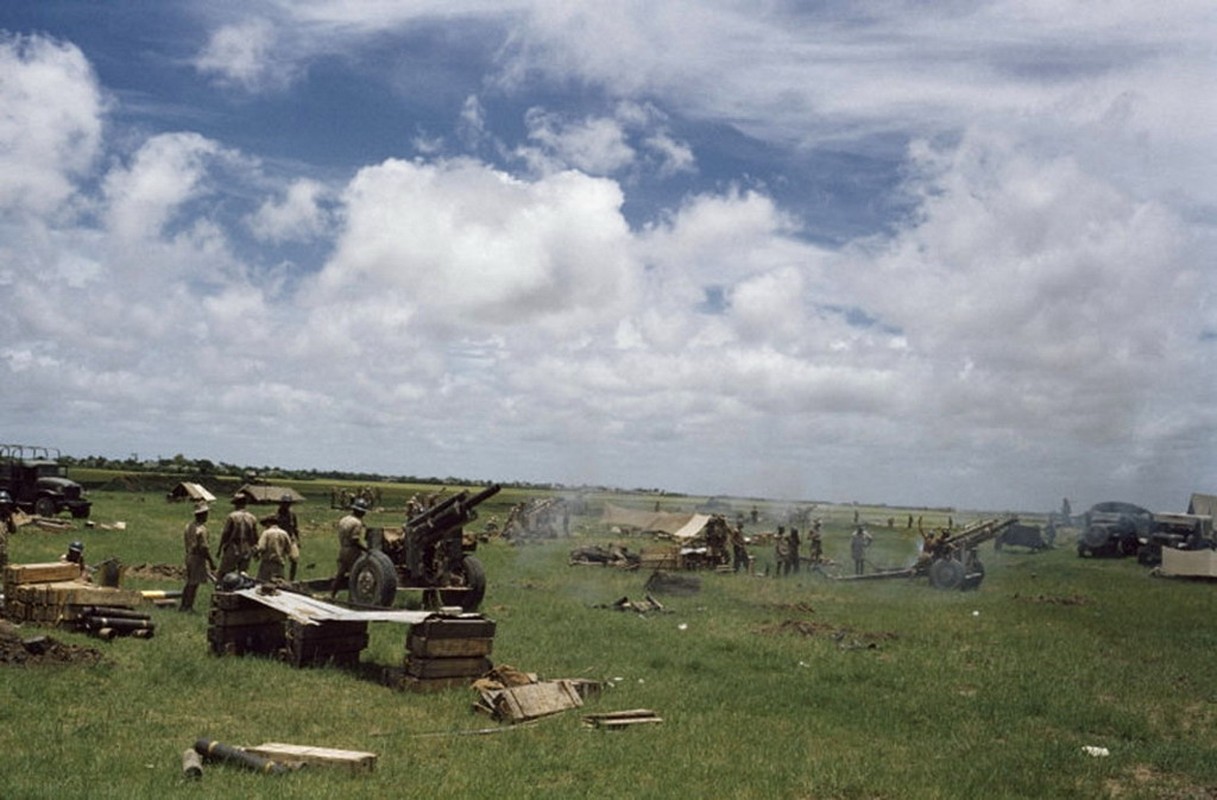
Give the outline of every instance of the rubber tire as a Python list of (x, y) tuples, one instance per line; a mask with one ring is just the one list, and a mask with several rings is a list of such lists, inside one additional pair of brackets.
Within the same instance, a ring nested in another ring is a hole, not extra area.
[(963, 564), (953, 559), (938, 559), (931, 564), (929, 570), (929, 577), (931, 585), (935, 588), (942, 590), (955, 590), (960, 588), (965, 578), (965, 570)]
[(52, 517), (56, 516), (56, 504), (52, 497), (38, 497), (34, 504), (34, 513), (39, 516), (44, 517)]
[(1082, 534), (1082, 540), (1090, 550), (1095, 551), (1102, 549), (1109, 541), (1112, 535), (1112, 531), (1105, 527), (1091, 526)]
[(351, 570), (348, 587), (351, 602), (362, 605), (385, 607), (392, 607), (396, 596), (397, 582), (396, 567), (388, 556), (380, 550), (369, 550), (357, 559)]
[(458, 605), (466, 612), (473, 612), (477, 610), (484, 598), (486, 587), (486, 577), (485, 570), (480, 560), (473, 556), (467, 555), (462, 558), (462, 571), (465, 585), (467, 590), (456, 592), (446, 592), (440, 589), (440, 597), (444, 605)]

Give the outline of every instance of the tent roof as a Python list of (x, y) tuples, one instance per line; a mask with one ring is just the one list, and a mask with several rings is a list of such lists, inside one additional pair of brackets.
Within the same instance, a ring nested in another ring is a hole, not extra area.
[(676, 531), (672, 533), (673, 538), (677, 540), (684, 541), (691, 540), (700, 534), (711, 518), (710, 514), (692, 514), (686, 524)]
[(169, 495), (170, 499), (182, 500), (187, 499), (195, 501), (213, 502), (217, 499), (213, 494), (200, 484), (193, 482), (180, 482), (170, 491)]
[(278, 504), (285, 495), (291, 496), (293, 503), (305, 502), (304, 496), (289, 487), (276, 486), (259, 484), (245, 484), (235, 493), (245, 495), (250, 502), (257, 504)]
[(1217, 495), (1193, 493), (1190, 500), (1187, 513), (1191, 514), (1211, 516), (1217, 517)]

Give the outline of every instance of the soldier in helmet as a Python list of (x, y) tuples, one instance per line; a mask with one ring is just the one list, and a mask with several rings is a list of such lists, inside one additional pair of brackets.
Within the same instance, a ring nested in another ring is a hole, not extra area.
[(233, 571), (248, 572), (253, 550), (258, 541), (257, 518), (246, 509), (247, 497), (243, 494), (236, 494), (232, 499), (233, 511), (226, 517), (219, 542), (220, 554), (220, 566), (218, 572), (221, 577)]
[(363, 541), (366, 529), (362, 520), (368, 509), (368, 503), (361, 497), (356, 497), (351, 503), (348, 514), (338, 521), (337, 531), (339, 543), (337, 565), (337, 572), (331, 585), (330, 598), (336, 597), (338, 591), (349, 577), (351, 569), (362, 552), (366, 552), (367, 548)]
[(209, 513), (209, 506), (202, 501), (194, 507), (194, 520), (184, 529), (183, 538), (185, 553), (186, 578), (178, 611), (188, 612), (192, 611), (199, 584), (209, 580), (208, 567), (214, 570), (216, 566), (210, 551), (205, 524)]

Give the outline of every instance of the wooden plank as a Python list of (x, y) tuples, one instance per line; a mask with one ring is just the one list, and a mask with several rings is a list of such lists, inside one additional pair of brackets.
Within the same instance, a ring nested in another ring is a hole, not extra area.
[(208, 623), (218, 627), (227, 627), (247, 625), (264, 625), (271, 624), (282, 625), (285, 619), (282, 613), (270, 608), (262, 606), (253, 606), (253, 607), (228, 610), (213, 607), (209, 612)]
[(497, 715), (514, 723), (561, 712), (569, 709), (581, 707), (583, 702), (578, 692), (567, 680), (557, 680), (524, 685), (491, 692), (488, 698)]
[(488, 656), (492, 653), (493, 638), (442, 638), (438, 639), (422, 636), (412, 633), (407, 640), (407, 649), (410, 654), (421, 657), (469, 657)]
[(427, 692), (439, 691), (452, 688), (464, 688), (469, 686), (475, 678), (468, 676), (463, 676), (443, 678), (420, 678), (407, 674), (404, 668), (390, 667), (383, 672), (382, 680), (385, 685), (400, 691)]
[(492, 668), (492, 662), (486, 658), (445, 658), (421, 659), (411, 655), (406, 662), (406, 672), (414, 677), (427, 678), (462, 677), (477, 678)]
[(432, 639), (453, 638), (494, 638), (496, 623), (483, 617), (460, 617), (456, 618), (435, 616), (413, 625), (411, 629), (411, 635)]
[(82, 573), (80, 565), (69, 562), (51, 562), (47, 563), (11, 564), (6, 567), (4, 581), (13, 584), (43, 583), (59, 581), (69, 581), (80, 577)]
[(340, 768), (355, 774), (371, 772), (375, 769), (378, 757), (376, 753), (271, 742), (256, 746), (242, 748), (246, 751), (283, 764), (300, 764)]
[(79, 605), (104, 605), (134, 607), (143, 604), (143, 598), (138, 591), (99, 586), (72, 581), (66, 582), (54, 582), (43, 584), (47, 595), (47, 603), (61, 606), (70, 604)]

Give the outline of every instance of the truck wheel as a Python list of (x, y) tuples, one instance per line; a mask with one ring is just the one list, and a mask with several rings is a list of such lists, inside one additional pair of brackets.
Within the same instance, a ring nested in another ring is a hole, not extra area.
[(979, 559), (974, 559), (970, 570), (966, 575), (961, 584), (961, 590), (967, 591), (978, 589), (983, 581), (985, 574), (984, 566)]
[(34, 505), (34, 511), (36, 515), (44, 517), (52, 517), (56, 515), (56, 506), (53, 498), (44, 496), (37, 499)]
[(473, 556), (464, 556), (462, 560), (461, 576), (463, 580), (463, 585), (468, 588), (463, 591), (440, 591), (440, 596), (444, 605), (458, 605), (466, 612), (475, 612), (480, 605), (485, 595), (486, 583), (485, 570), (479, 559)]
[(1088, 528), (1082, 536), (1082, 540), (1090, 550), (1096, 551), (1104, 547), (1110, 539), (1111, 533), (1108, 528), (1095, 525)]
[(959, 589), (965, 578), (965, 570), (963, 564), (953, 559), (940, 559), (931, 564), (929, 570), (929, 577), (931, 585), (935, 588), (943, 590), (950, 590)]
[(396, 595), (397, 583), (396, 568), (390, 558), (380, 550), (369, 550), (357, 560), (352, 567), (349, 582), (350, 601), (362, 605), (386, 607), (392, 606)]

